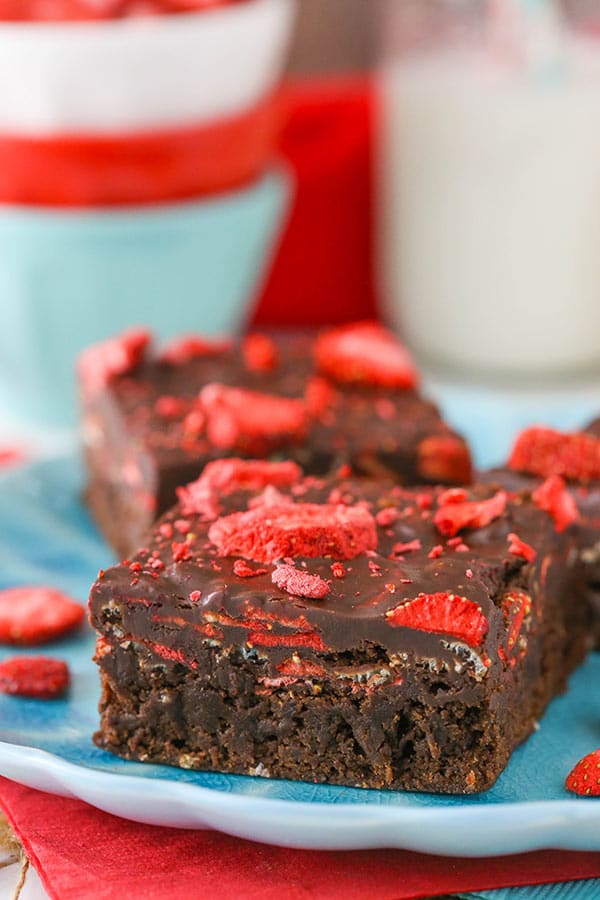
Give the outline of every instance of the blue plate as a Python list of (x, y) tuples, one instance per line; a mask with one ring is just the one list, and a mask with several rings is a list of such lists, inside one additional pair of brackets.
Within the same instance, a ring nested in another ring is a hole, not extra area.
[[(516, 753), (493, 789), (484, 794), (466, 798), (374, 791), (188, 771), (127, 762), (96, 749), (90, 738), (97, 725), (98, 678), (91, 660), (94, 636), (88, 632), (50, 646), (47, 652), (68, 659), (73, 675), (73, 688), (67, 700), (45, 702), (0, 696), (0, 774), (39, 789), (77, 797), (111, 813), (147, 823), (185, 827), (212, 827), (251, 839), (302, 848), (342, 849), (396, 847), (450, 855), (498, 855), (548, 847), (600, 851), (600, 801), (573, 799), (563, 788), (564, 778), (576, 760), (600, 744), (600, 713), (596, 687), (600, 682), (600, 655), (593, 655), (573, 678), (568, 694), (552, 703), (538, 730)], [(79, 499), (83, 475), (75, 458), (62, 458), (18, 469), (0, 477), (0, 588), (21, 583), (46, 583), (58, 586), (84, 601), (98, 569), (111, 563), (111, 553), (94, 528)], [(0, 656), (14, 652), (6, 648)]]

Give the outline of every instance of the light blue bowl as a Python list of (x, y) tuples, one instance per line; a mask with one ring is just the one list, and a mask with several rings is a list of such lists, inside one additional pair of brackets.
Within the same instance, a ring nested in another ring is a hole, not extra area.
[(65, 211), (0, 207), (0, 411), (42, 423), (67, 424), (75, 420), (75, 359), (81, 348), (133, 324), (148, 325), (164, 338), (192, 330), (213, 334), (239, 330), (247, 317), (282, 224), (290, 192), (289, 177), (275, 169), (250, 186), (210, 199), (131, 210)]

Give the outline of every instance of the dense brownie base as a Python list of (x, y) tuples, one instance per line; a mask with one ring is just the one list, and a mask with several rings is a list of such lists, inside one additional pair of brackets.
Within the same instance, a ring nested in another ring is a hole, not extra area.
[[(474, 691), (471, 704), (452, 698), (452, 688), (439, 673), (418, 671), (422, 696), (411, 700), (393, 683), (394, 669), (387, 684), (364, 688), (358, 677), (318, 683), (309, 680), (292, 686), (260, 686), (260, 661), (238, 650), (222, 652), (220, 648), (207, 648), (198, 661), (198, 670), (167, 660), (131, 640), (105, 649), (97, 658), (102, 672), (101, 729), (94, 738), (98, 746), (125, 758), (186, 768), (370, 788), (463, 794), (482, 791), (491, 787), (506, 765), (514, 748), (530, 734), (549, 700), (564, 687), (568, 675), (584, 656), (587, 643), (586, 622), (581, 617), (566, 640), (550, 634), (544, 654), (530, 653), (531, 666), (538, 667), (539, 677), (530, 681), (530, 672), (520, 671), (501, 694), (486, 698), (485, 690)], [(380, 653), (373, 649), (370, 673), (377, 670)]]

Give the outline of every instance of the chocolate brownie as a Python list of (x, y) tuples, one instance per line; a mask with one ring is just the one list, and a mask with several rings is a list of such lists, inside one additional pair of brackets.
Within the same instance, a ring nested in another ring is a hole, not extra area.
[(526, 429), (518, 435), (506, 466), (481, 473), (479, 480), (500, 485), (509, 490), (545, 491), (549, 497), (566, 487), (577, 508), (581, 550), (593, 613), (592, 620), (596, 646), (600, 649), (600, 420), (595, 420), (584, 431), (565, 433), (539, 426)]
[(101, 527), (121, 556), (140, 546), (151, 523), (175, 501), (175, 488), (197, 477), (209, 460), (230, 456), (295, 459), (309, 473), (322, 474), (348, 464), (358, 476), (389, 477), (404, 483), (441, 482), (452, 484), (468, 483), (472, 475), (467, 444), (444, 423), (436, 407), (419, 396), (415, 368), (397, 338), (375, 323), (356, 323), (310, 338), (282, 338), (276, 342), (265, 335), (254, 334), (237, 343), (185, 337), (156, 354), (150, 351), (150, 334), (136, 330), (85, 351), (80, 362), (85, 456), (89, 473), (88, 502)]
[(413, 489), (365, 481), (304, 477), (296, 464), (231, 460), (211, 462), (197, 481), (179, 491), (180, 502), (155, 525), (145, 548), (129, 560), (99, 575), (90, 595), (91, 622), (99, 633), (96, 658), (102, 677), (101, 725), (95, 739), (99, 746), (125, 758), (190, 768), (356, 786), (463, 794), (489, 789), (503, 769), (516, 745), (528, 736), (551, 697), (564, 689), (567, 677), (588, 650), (589, 612), (582, 588), (577, 529), (559, 502), (552, 505), (526, 491), (513, 495), (491, 486)]

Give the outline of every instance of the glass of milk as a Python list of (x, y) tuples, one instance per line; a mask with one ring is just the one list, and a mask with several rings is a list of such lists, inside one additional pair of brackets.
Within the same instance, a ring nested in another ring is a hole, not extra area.
[(600, 36), (565, 20), (550, 0), (383, 0), (384, 46), (380, 68), (379, 212), (382, 285), (387, 314), (421, 358), (443, 367), (497, 374), (533, 375), (600, 370)]

